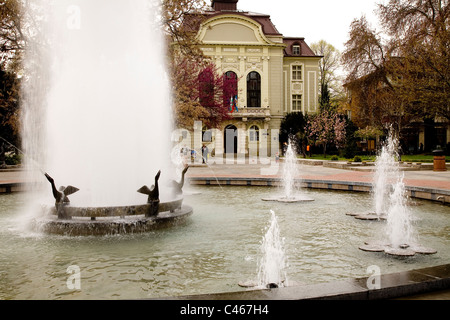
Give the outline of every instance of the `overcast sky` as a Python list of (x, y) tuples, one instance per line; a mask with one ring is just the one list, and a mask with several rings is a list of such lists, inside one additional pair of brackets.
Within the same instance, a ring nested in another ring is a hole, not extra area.
[(259, 13), (269, 14), (272, 21), (280, 33), (287, 37), (304, 37), (306, 42), (309, 44), (317, 42), (322, 39), (331, 44), (337, 49), (342, 52), (345, 47), (344, 45), (348, 38), (351, 23), (354, 19), (359, 18), (364, 14), (373, 27), (377, 27), (377, 18), (374, 12), (377, 3), (383, 3), (383, 0), (283, 0), (239, 0), (238, 5), (239, 10), (251, 11)]

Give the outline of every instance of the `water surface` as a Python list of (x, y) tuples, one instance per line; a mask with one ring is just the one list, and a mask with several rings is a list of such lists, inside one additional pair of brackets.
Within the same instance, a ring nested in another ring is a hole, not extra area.
[[(27, 197), (21, 193), (0, 196), (0, 299), (136, 299), (247, 290), (238, 286), (239, 281), (256, 280), (261, 242), (271, 217), (270, 209), (277, 215), (281, 235), (285, 241), (284, 247), (288, 265), (286, 272), (290, 282), (310, 284), (368, 276), (367, 268), (372, 265), (378, 266), (383, 274), (445, 264), (450, 262), (450, 207), (425, 201), (416, 201), (421, 205), (410, 207), (415, 218), (414, 225), (421, 244), (436, 249), (439, 253), (429, 256), (421, 255), (405, 258), (398, 258), (379, 253), (364, 252), (357, 248), (366, 240), (383, 237), (385, 223), (358, 220), (346, 215), (347, 212), (365, 212), (373, 206), (370, 194), (314, 190), (304, 190), (305, 194), (316, 201), (303, 203), (282, 203), (261, 201), (262, 197), (272, 196), (278, 190), (274, 188), (254, 187), (189, 187), (188, 192), (195, 191), (199, 193), (185, 196), (185, 202), (195, 209), (184, 225), (142, 234), (95, 237), (70, 237), (40, 234), (23, 228), (26, 215)], [(80, 290), (68, 289), (67, 281), (71, 275), (67, 271), (68, 267), (74, 265), (80, 267)]]

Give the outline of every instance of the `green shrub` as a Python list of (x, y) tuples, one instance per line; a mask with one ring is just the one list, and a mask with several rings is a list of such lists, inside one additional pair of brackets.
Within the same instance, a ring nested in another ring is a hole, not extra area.
[(339, 160), (338, 156), (337, 155), (333, 155), (331, 158), (331, 160), (335, 161)]
[(22, 160), (22, 156), (20, 154), (14, 153), (15, 154), (6, 155), (5, 162), (8, 165), (17, 165), (21, 164)]
[(353, 162), (362, 162), (362, 158), (359, 156), (355, 156), (353, 160)]

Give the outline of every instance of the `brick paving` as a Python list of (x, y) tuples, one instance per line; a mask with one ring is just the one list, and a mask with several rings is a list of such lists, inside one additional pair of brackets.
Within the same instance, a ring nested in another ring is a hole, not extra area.
[[(271, 165), (257, 164), (250, 164), (225, 164), (195, 165), (190, 167), (187, 173), (186, 177), (205, 178), (247, 178), (251, 179), (266, 178), (281, 178), (283, 171), (283, 163), (276, 163)], [(345, 169), (328, 167), (321, 165), (310, 165), (298, 164), (298, 170), (299, 174), (297, 178), (320, 181), (355, 182), (371, 183), (373, 176), (373, 171), (369, 170), (361, 171), (356, 171), (349, 168)], [(422, 170), (410, 170), (404, 171), (404, 181), (406, 186), (450, 190), (450, 170), (444, 171)], [(25, 183), (29, 181), (26, 172), (19, 170), (0, 170), (0, 185), (16, 183)]]
[[(211, 165), (193, 166), (188, 170), (187, 177), (192, 177), (199, 178), (203, 177), (210, 178), (247, 178), (251, 179), (260, 178), (282, 178), (283, 163), (271, 170), (269, 165), (253, 164), (213, 164)], [(343, 169), (326, 167), (321, 165), (302, 165), (298, 164), (298, 170), (299, 174), (298, 178), (321, 181), (360, 182), (371, 183), (373, 178), (373, 171), (357, 171), (349, 169)], [(422, 170), (409, 170), (404, 172), (404, 181), (406, 186), (450, 190), (450, 170), (444, 171)]]

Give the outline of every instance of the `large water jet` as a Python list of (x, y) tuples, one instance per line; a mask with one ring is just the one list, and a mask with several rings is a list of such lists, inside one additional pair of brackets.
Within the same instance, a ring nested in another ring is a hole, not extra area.
[[(110, 0), (49, 2), (35, 0), (33, 8), (39, 7), (44, 16), (39, 29), (43, 31), (37, 42), (42, 44), (42, 48), (32, 48), (27, 54), (27, 64), (30, 68), (30, 78), (25, 86), (24, 121), (24, 143), (27, 156), (38, 161), (40, 166), (50, 173), (55, 180), (70, 183), (80, 190), (71, 199), (72, 214), (78, 214), (86, 208), (101, 208), (110, 212), (120, 208), (139, 205), (148, 206), (136, 190), (151, 181), (155, 172), (161, 171), (162, 185), (169, 185), (175, 171), (170, 160), (170, 134), (172, 130), (170, 85), (166, 69), (165, 46), (161, 28), (159, 0), (138, 0), (132, 1)], [(161, 202), (172, 202), (173, 190), (161, 187)], [(38, 173), (35, 166), (29, 165), (31, 173), (35, 175), (34, 180), (42, 182), (44, 177)], [(40, 199), (44, 203), (49, 202), (49, 194), (45, 191)], [(153, 205), (153, 215), (158, 213), (157, 205)], [(44, 83), (38, 90), (35, 84), (40, 81)], [(127, 210), (121, 215), (126, 216)]]

